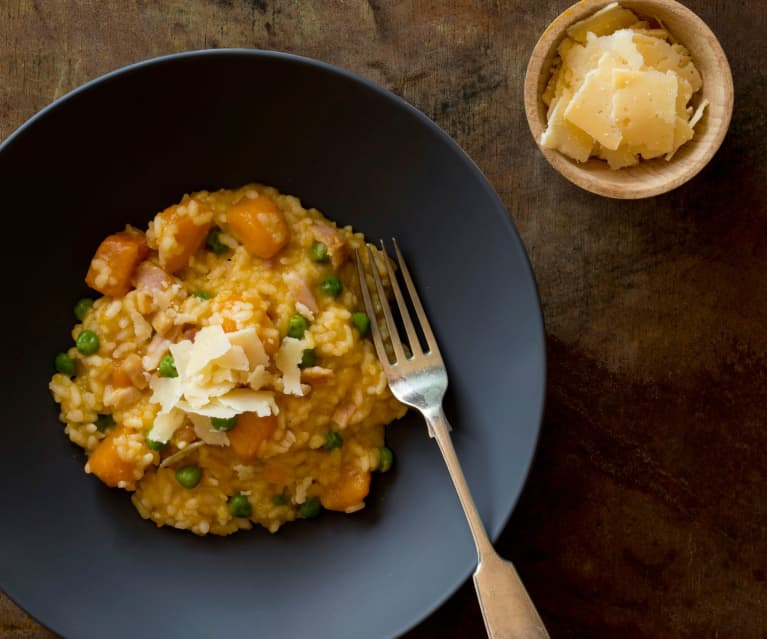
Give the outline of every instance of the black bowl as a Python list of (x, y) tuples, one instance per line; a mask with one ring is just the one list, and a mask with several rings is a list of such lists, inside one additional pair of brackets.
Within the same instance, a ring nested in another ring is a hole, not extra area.
[(410, 263), (449, 368), (450, 388), (447, 409), (455, 428), (453, 437), (481, 514), (492, 536), (499, 534), (516, 501), (532, 458), (542, 411), (545, 372), (542, 322), (535, 284), (525, 252), (504, 207), (480, 171), (445, 133), (401, 99), (361, 78), (325, 64), (286, 54), (245, 50), (214, 50), (174, 55), (129, 66), (83, 86), (35, 116), (0, 147), (0, 175), (7, 226), (3, 252), (6, 352), (2, 375), (5, 405), (0, 441), (0, 586), (20, 605), (59, 634), (79, 638), (252, 636), (332, 638), (388, 637), (404, 632), (452, 594), (476, 563), (472, 541), (444, 465), (419, 416), (411, 415), (389, 428), (389, 440), (397, 456), (395, 472), (376, 478), (367, 509), (352, 516), (325, 514), (320, 519), (288, 525), (274, 536), (261, 529), (224, 538), (201, 538), (141, 520), (124, 492), (108, 489), (82, 472), (83, 452), (68, 442), (47, 389), (54, 354), (71, 344), (72, 305), (87, 292), (82, 278), (95, 248), (103, 237), (129, 223), (142, 227), (159, 210), (193, 190), (237, 186), (253, 180), (272, 185), (373, 238), (397, 236)]

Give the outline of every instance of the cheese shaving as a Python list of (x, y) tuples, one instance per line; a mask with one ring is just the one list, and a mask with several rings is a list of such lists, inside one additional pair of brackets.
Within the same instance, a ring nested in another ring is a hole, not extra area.
[[(210, 418), (230, 418), (244, 412), (253, 412), (262, 417), (279, 413), (273, 392), (260, 389), (272, 379), (266, 368), (268, 357), (254, 327), (227, 334), (218, 324), (202, 328), (197, 334), (194, 341), (185, 340), (169, 346), (178, 375), (175, 379), (154, 376), (149, 380), (153, 393), (149, 401), (160, 404), (161, 409), (152, 431), (154, 440), (166, 442), (183, 422), (186, 414), (195, 427), (195, 432), (205, 443), (222, 446), (229, 444), (227, 434), (211, 429)], [(303, 352), (300, 349), (295, 369)]]
[(225, 354), (214, 360), (210, 363), (222, 368), (238, 371), (250, 371), (250, 363), (248, 358), (245, 353), (244, 349), (240, 346), (233, 344)]
[(675, 41), (665, 28), (652, 28), (629, 10), (613, 3), (570, 27), (557, 50), (558, 55), (552, 64), (552, 74), (542, 97), (548, 107), (547, 126), (539, 141), (543, 147), (557, 150), (580, 163), (593, 156), (606, 160), (613, 170), (635, 165), (642, 159), (664, 157), (669, 161), (681, 146), (693, 138), (694, 130), (708, 102), (703, 98), (694, 113), (690, 102), (702, 86), (702, 79), (686, 48)]
[(183, 341), (170, 345), (169, 350), (174, 360), (174, 364), (177, 370), (186, 372), (188, 368), (188, 364), (193, 346), (192, 342), (188, 340), (183, 340)]
[(165, 378), (157, 376), (153, 376), (150, 380), (149, 385), (153, 392), (150, 401), (161, 405), (161, 413), (169, 413), (182, 396), (182, 392), (181, 380), (178, 378)]
[(248, 378), (248, 385), (254, 390), (259, 390), (271, 382), (271, 374), (267, 371), (265, 366), (259, 365), (251, 372)]
[(301, 372), (299, 367), (306, 345), (305, 341), (294, 338), (285, 337), (278, 352), (275, 357), (275, 363), (277, 367), (283, 374), (283, 393), (299, 396), (304, 396), (304, 391), (301, 384)]
[(189, 360), (184, 369), (185, 375), (191, 375), (203, 369), (206, 365), (227, 353), (231, 349), (231, 345), (220, 325), (213, 325), (202, 328), (197, 334), (190, 353)]
[(225, 432), (217, 431), (212, 428), (210, 418), (205, 416), (190, 413), (189, 418), (192, 423), (196, 435), (204, 442), (211, 445), (220, 446), (229, 446), (229, 439)]
[(689, 125), (692, 128), (698, 123), (702, 116), (705, 109), (710, 103), (707, 99), (703, 99), (692, 117), (690, 118)]
[(279, 409), (274, 399), (274, 393), (267, 391), (256, 391), (249, 389), (234, 390), (219, 398), (219, 402), (223, 405), (233, 409), (239, 413), (246, 412), (254, 412), (260, 417), (265, 417), (271, 415), (278, 415)]
[(251, 327), (234, 332), (228, 333), (227, 338), (232, 345), (241, 347), (249, 361), (250, 367), (252, 369), (260, 365), (266, 365), (268, 362), (268, 356), (265, 351), (262, 343), (255, 329)]
[(184, 400), (178, 402), (177, 407), (190, 415), (199, 415), (207, 417), (213, 417), (223, 419), (228, 419), (237, 415), (238, 411), (221, 403), (218, 399), (207, 402), (204, 406), (198, 407)]
[(148, 438), (156, 442), (167, 443), (171, 438), (177, 429), (181, 427), (184, 421), (184, 413), (175, 408), (166, 413), (160, 413), (155, 419), (153, 425), (148, 434)]

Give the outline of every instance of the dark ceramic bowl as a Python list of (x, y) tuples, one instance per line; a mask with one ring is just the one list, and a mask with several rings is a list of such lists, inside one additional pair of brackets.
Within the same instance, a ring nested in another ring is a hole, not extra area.
[(359, 77), (325, 64), (285, 54), (244, 50), (215, 50), (176, 55), (140, 63), (107, 75), (67, 95), (29, 121), (0, 146), (0, 178), (6, 239), (3, 247), (5, 364), (2, 368), (4, 418), (0, 433), (0, 585), (11, 598), (54, 631), (71, 638), (200, 637), (249, 636), (373, 639), (401, 634), (446, 600), (476, 564), (473, 544), (441, 457), (419, 417), (412, 414), (389, 428), (389, 441), (397, 457), (394, 471), (375, 480), (366, 510), (349, 517), (326, 513), (320, 519), (287, 525), (275, 536), (260, 529), (224, 538), (203, 538), (141, 520), (124, 492), (108, 489), (82, 472), (84, 453), (68, 442), (47, 389), (54, 354), (70, 342), (73, 301), (87, 293), (82, 279), (93, 251), (103, 237), (129, 223), (143, 228), (154, 213), (191, 190), (238, 186), (251, 180), (273, 185), (374, 238), (397, 236), (410, 264), (449, 368), (450, 388), (447, 409), (453, 423), (455, 444), (482, 516), (492, 536), (498, 536), (520, 493), (536, 444), (544, 393), (544, 334), (535, 284), (525, 252), (502, 203), (476, 166), (444, 132), (399, 98)]

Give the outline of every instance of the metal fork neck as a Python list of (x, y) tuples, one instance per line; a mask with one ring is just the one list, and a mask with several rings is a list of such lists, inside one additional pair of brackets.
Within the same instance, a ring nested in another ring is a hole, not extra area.
[(424, 416), (431, 431), (442, 453), (452, 480), (454, 484), (462, 507), (467, 518), (474, 542), (481, 562), (483, 558), (496, 554), (494, 549), (489, 539), (485, 528), (475, 504), (456, 454), (449, 432), (450, 426), (441, 406), (436, 406), (423, 411)]

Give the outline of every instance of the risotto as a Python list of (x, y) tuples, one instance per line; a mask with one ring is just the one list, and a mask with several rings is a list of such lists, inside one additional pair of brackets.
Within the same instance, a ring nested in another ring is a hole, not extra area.
[[(370, 322), (362, 307), (356, 268), (349, 256), (365, 242), (361, 234), (336, 226), (315, 209), (304, 209), (298, 199), (259, 184), (236, 189), (193, 193), (155, 216), (146, 232), (130, 227), (105, 239), (95, 253), (85, 280), (102, 297), (80, 300), (75, 307), (74, 346), (57, 356), (50, 386), (68, 437), (89, 455), (84, 469), (110, 487), (126, 489), (142, 518), (201, 534), (226, 535), (258, 523), (275, 533), (284, 522), (317, 516), (323, 509), (352, 513), (364, 507), (373, 471), (387, 471), (393, 455), (384, 444), (384, 426), (405, 413), (406, 408), (392, 397), (368, 335)], [(373, 265), (386, 280), (385, 256), (374, 252)]]

